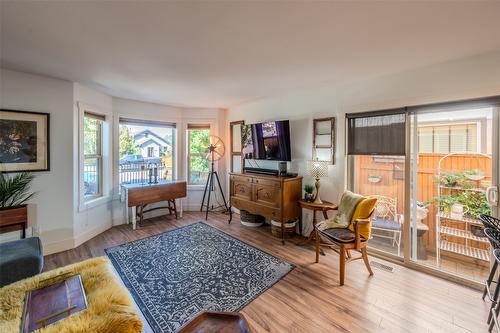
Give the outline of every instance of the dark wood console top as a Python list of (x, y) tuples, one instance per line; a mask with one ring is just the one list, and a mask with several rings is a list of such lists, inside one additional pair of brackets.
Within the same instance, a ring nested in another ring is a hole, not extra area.
[(228, 174), (231, 174), (229, 175), (240, 176), (255, 177), (273, 179), (271, 180), (290, 181), (296, 181), (297, 179), (301, 179), (304, 177), (300, 176), (293, 177), (268, 175), (264, 174), (252, 173), (249, 172), (245, 173), (237, 173), (233, 172)]

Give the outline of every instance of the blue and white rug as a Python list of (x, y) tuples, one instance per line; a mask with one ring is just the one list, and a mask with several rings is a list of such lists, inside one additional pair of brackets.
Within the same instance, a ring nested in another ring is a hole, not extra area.
[(202, 310), (223, 311), (238, 311), (243, 307), (278, 281), (293, 269), (292, 265), (236, 239), (217, 229), (200, 222), (147, 238), (111, 248), (105, 251), (152, 328), (156, 332), (174, 332)]

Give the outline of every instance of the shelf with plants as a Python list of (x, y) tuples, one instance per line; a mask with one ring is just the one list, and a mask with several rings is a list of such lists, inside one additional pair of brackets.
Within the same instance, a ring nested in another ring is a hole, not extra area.
[[(486, 177), (484, 172), (476, 169), (470, 170), (448, 171), (441, 168), (446, 158), (454, 154), (450, 154), (440, 158), (438, 170), (438, 175), (436, 179), (438, 195), (435, 199), (439, 209), (436, 215), (436, 252), (439, 265), (441, 251), (448, 252), (480, 260), (489, 261), (489, 243), (483, 232), (483, 226), (479, 218), (481, 214), (490, 214), (491, 210), (486, 197)], [(478, 154), (469, 154), (483, 157), (488, 155)]]

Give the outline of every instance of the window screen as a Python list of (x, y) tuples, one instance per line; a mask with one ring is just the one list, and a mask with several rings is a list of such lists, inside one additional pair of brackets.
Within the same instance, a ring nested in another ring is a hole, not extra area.
[(349, 155), (405, 155), (405, 133), (406, 115), (404, 109), (398, 109), (379, 112), (356, 114), (347, 114), (348, 128), (348, 145), (347, 150)]

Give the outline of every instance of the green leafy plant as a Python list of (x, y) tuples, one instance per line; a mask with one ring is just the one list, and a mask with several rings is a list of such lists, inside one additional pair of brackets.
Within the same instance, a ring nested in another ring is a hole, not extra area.
[(474, 191), (462, 191), (456, 198), (457, 202), (467, 207), (468, 211), (464, 214), (475, 219), (479, 218), (481, 214), (491, 215), (491, 209), (484, 192)]
[(30, 191), (31, 182), (35, 178), (32, 174), (25, 172), (24, 173), (20, 173), (13, 176), (8, 176), (5, 174), (0, 174), (0, 208), (10, 208), (19, 206), (24, 204), (36, 194)]
[(466, 177), (464, 172), (448, 172), (450, 173), (443, 174), (437, 177), (436, 178), (436, 183), (440, 184), (446, 187), (457, 187), (469, 188), (473, 187), (474, 184)]
[(455, 196), (449, 195), (442, 195), (435, 197), (434, 200), (438, 205), (438, 207), (442, 210), (450, 209), (453, 204), (457, 203), (457, 199)]
[(306, 184), (304, 187), (304, 191), (307, 193), (313, 193), (315, 188), (312, 184)]

